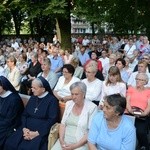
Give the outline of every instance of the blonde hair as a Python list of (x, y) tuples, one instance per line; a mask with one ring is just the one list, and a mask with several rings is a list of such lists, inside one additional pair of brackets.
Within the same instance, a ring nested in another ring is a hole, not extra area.
[[(117, 82), (123, 82), (122, 77), (121, 79), (120, 69), (119, 71), (118, 67), (114, 66), (112, 66), (109, 68), (108, 75), (114, 75), (112, 76), (117, 75)], [(110, 79), (109, 81), (109, 76), (106, 81), (106, 85), (112, 84), (111, 83)]]
[(74, 66), (75, 69), (79, 64), (79, 59), (78, 59), (74, 57), (70, 60), (72, 61), (69, 63)]
[(90, 68), (92, 72), (96, 72), (95, 73), (98, 71), (97, 62), (95, 60), (91, 60), (86, 66), (85, 69)]

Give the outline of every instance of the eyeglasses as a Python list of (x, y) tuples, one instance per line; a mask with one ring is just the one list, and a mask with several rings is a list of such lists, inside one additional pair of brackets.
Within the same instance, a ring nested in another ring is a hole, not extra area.
[(147, 81), (145, 79), (135, 78), (135, 80), (140, 81)]
[(141, 59), (149, 60), (149, 58), (142, 57), (144, 58)]

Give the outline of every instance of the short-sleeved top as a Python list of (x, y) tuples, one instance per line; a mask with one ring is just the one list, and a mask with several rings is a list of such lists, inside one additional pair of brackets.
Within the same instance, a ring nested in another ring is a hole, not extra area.
[(54, 89), (54, 91), (56, 91), (57, 92), (59, 96), (63, 97), (71, 95), (70, 88), (71, 85), (76, 82), (80, 81), (80, 79), (76, 77), (73, 76), (71, 80), (68, 84), (64, 84), (65, 80), (64, 76), (61, 76), (58, 80), (58, 81)]
[(126, 87), (125, 83), (121, 82), (118, 82), (114, 85), (110, 84), (106, 85), (106, 81), (103, 81), (102, 87), (101, 100), (99, 101), (103, 102), (104, 101), (104, 97), (108, 95), (114, 94), (118, 94), (119, 93), (125, 97), (126, 95)]
[(102, 81), (100, 81), (100, 80), (96, 78), (94, 81), (90, 82), (86, 79), (88, 78), (82, 80), (82, 82), (85, 83), (86, 87), (87, 85), (87, 89), (86, 96), (85, 96), (87, 100), (94, 101), (100, 101), (102, 86)]
[(136, 141), (136, 135), (135, 128), (132, 121), (127, 117), (123, 115), (119, 124), (117, 128), (113, 129), (109, 129), (107, 125), (106, 120), (104, 117), (103, 112), (99, 112), (94, 116), (89, 132), (88, 137), (88, 141), (93, 144), (97, 146), (97, 150), (133, 150), (135, 149)]
[(148, 100), (150, 100), (150, 89), (146, 88), (145, 90), (139, 92), (135, 87), (129, 87), (127, 91), (127, 96), (130, 96), (130, 106), (135, 106), (141, 108), (143, 110), (145, 110), (148, 104)]

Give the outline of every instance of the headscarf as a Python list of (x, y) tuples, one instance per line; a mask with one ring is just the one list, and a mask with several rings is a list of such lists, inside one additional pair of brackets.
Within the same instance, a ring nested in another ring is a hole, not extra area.
[(3, 76), (0, 76), (0, 83), (1, 83), (4, 90), (13, 92), (17, 92), (13, 86), (7, 78)]
[(48, 91), (52, 96), (53, 94), (53, 93), (50, 86), (48, 82), (44, 77), (40, 76), (36, 78), (40, 79), (43, 85), (43, 86), (47, 92)]

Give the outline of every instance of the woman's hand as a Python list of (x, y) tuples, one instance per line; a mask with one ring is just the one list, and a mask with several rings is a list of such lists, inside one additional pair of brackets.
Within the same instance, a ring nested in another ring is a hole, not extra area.
[(142, 112), (141, 113), (140, 117), (145, 117), (149, 114), (145, 113), (145, 112), (146, 111)]
[(30, 131), (29, 129), (25, 128), (23, 128), (23, 135), (25, 140), (31, 140), (38, 136), (39, 136), (39, 132), (37, 131)]
[(31, 131), (30, 130), (29, 135), (30, 140), (34, 139), (35, 137), (39, 136), (39, 132), (37, 131)]
[(74, 150), (76, 148), (75, 145), (76, 144), (67, 144), (63, 145), (62, 149), (65, 150)]
[(134, 112), (132, 108), (130, 107), (131, 108), (127, 108), (128, 112), (133, 115), (134, 115)]
[(29, 73), (28, 76), (28, 81), (36, 79), (34, 78), (36, 77), (32, 77)]
[(30, 130), (27, 128), (23, 128), (23, 136), (25, 140), (28, 140), (30, 135), (29, 134)]

